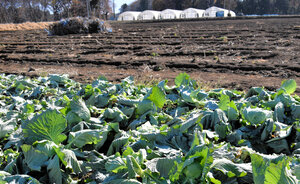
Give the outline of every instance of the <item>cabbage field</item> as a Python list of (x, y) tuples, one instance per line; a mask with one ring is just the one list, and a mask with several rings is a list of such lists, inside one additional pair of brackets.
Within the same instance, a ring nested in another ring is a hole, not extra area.
[(0, 74), (0, 171), (0, 183), (85, 183), (124, 184), (153, 183), (165, 184), (170, 183), (186, 184), (207, 183), (221, 184), (242, 183), (270, 184), (279, 183), (300, 184), (300, 97), (294, 94), (297, 87), (295, 80), (285, 80), (277, 91), (270, 91), (260, 87), (253, 87), (246, 93), (234, 90), (216, 89), (205, 91), (198, 87), (197, 82), (184, 72), (175, 77), (174, 86), (169, 86), (166, 79), (152, 86), (135, 85), (133, 77), (127, 77), (117, 84), (109, 82), (106, 78), (100, 77), (89, 84), (81, 84), (70, 79), (65, 75), (49, 75), (45, 77), (32, 78), (21, 76)]

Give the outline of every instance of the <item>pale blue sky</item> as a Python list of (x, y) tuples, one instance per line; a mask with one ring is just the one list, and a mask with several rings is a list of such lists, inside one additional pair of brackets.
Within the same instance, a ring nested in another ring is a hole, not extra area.
[[(116, 8), (115, 6), (115, 12), (118, 13), (119, 13), (119, 10), (121, 6), (125, 3), (128, 5), (133, 2), (135, 1), (133, 0), (114, 0)], [(112, 1), (113, 3), (113, 0)]]

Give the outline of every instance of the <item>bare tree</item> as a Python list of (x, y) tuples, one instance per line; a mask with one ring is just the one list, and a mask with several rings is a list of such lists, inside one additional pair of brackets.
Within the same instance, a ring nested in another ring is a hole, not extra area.
[(83, 17), (87, 15), (87, 10), (86, 5), (87, 7), (86, 0), (72, 0), (72, 2), (69, 12), (70, 10), (70, 16), (74, 17), (77, 16), (81, 16)]
[(50, 12), (46, 9), (50, 8), (51, 2), (51, 0), (40, 0), (40, 4), (43, 12), (42, 21), (48, 21), (50, 17), (48, 15), (47, 17), (47, 12)]
[(90, 0), (86, 0), (86, 5), (87, 13), (87, 17), (90, 17), (91, 8), (90, 4)]
[(65, 18), (70, 17), (70, 9), (72, 4), (72, 0), (52, 0), (50, 5), (50, 9), (51, 8), (54, 15), (54, 20), (60, 20), (61, 18)]
[[(108, 14), (112, 12), (112, 5), (111, 0), (86, 0), (86, 4), (87, 14), (88, 17), (93, 16), (98, 16), (102, 18), (107, 19)], [(99, 13), (96, 13), (97, 12)]]
[(298, 0), (290, 0), (289, 5), (289, 12), (293, 14), (296, 14), (298, 12), (299, 14), (300, 10), (300, 1)]
[(5, 23), (9, 22), (8, 18), (7, 14), (8, 15), (7, 9), (8, 5), (8, 4), (7, 0), (2, 0), (4, 1), (0, 1), (0, 23)]
[(107, 20), (108, 18), (108, 16), (111, 12), (112, 14), (112, 4), (111, 0), (99, 0), (98, 7), (99, 17)]

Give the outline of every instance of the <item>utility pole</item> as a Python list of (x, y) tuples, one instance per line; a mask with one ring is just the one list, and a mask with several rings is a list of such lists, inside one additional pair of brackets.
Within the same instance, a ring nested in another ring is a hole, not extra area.
[(113, 9), (114, 19), (115, 21), (115, 5), (114, 0), (113, 1)]
[(90, 0), (86, 0), (86, 5), (87, 3), (86, 7), (87, 5), (87, 15), (89, 19), (90, 17)]

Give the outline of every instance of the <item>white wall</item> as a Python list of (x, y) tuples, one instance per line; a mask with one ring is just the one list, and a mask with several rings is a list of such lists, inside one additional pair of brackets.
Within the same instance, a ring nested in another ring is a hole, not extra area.
[(204, 16), (205, 10), (202, 10), (193, 8), (189, 8), (185, 10), (181, 13), (181, 18), (199, 18)]
[(129, 21), (138, 20), (138, 16), (141, 12), (130, 11), (126, 11), (119, 15), (118, 20), (119, 21)]
[(160, 17), (161, 15), (161, 19), (179, 19), (180, 17), (180, 15), (182, 11), (178, 10), (167, 9), (162, 11)]
[(160, 13), (162, 12), (156, 11), (146, 10), (142, 12), (138, 17), (139, 20), (155, 20), (160, 19)]
[(231, 16), (234, 17), (237, 15), (232, 11), (231, 11), (221, 8), (213, 6), (214, 7), (211, 7), (205, 10), (205, 17), (216, 17), (216, 13), (219, 11), (224, 11), (224, 17), (228, 17), (228, 13), (230, 12)]

